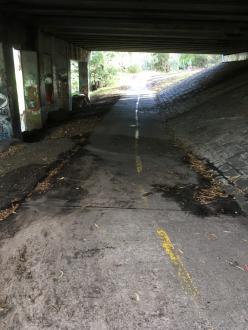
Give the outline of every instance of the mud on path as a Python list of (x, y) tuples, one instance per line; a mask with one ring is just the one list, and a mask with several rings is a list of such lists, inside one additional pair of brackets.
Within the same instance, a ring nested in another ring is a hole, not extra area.
[[(84, 249), (77, 247), (77, 236), (85, 233), (74, 232), (73, 227), (77, 222), (76, 218), (68, 223), (66, 216), (71, 212), (79, 201), (87, 192), (76, 183), (82, 172), (81, 179), (90, 175), (94, 168), (94, 159), (84, 151), (79, 149), (70, 158), (70, 163), (53, 177), (50, 183), (53, 188), (49, 191), (34, 191), (32, 196), (26, 198), (17, 213), (0, 224), (1, 275), (0, 284), (1, 288), (0, 299), (0, 329), (44, 329), (64, 329), (60, 327), (54, 325), (54, 316), (61, 312), (66, 306), (66, 313), (62, 316), (68, 320), (72, 317), (79, 307), (75, 308), (76, 298), (77, 293), (76, 288), (71, 288), (71, 295), (63, 291), (65, 277), (68, 282), (67, 267), (71, 268), (71, 264), (76, 264), (81, 267), (93, 256), (99, 258), (107, 247), (99, 245), (98, 247)], [(68, 238), (64, 236), (64, 229), (69, 234)], [(73, 287), (73, 273), (70, 282)], [(97, 289), (92, 294), (99, 295)], [(67, 301), (65, 305), (64, 297)]]
[(25, 137), (32, 143), (17, 143), (12, 145), (6, 150), (0, 154), (0, 221), (4, 219), (18, 207), (19, 203), (23, 201), (27, 195), (31, 193), (39, 181), (48, 176), (50, 171), (57, 167), (60, 163), (69, 158), (76, 152), (77, 146), (85, 144), (90, 134), (101, 121), (103, 117), (118, 100), (121, 95), (112, 95), (110, 96), (103, 96), (96, 98), (92, 104), (88, 113), (76, 113), (70, 118), (54, 124), (48, 129), (43, 132)]

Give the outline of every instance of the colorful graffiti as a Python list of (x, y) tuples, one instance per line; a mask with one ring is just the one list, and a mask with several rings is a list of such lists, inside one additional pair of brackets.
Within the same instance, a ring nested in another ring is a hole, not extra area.
[(26, 110), (32, 112), (39, 112), (40, 110), (40, 104), (38, 87), (35, 82), (31, 80), (27, 80), (26, 82), (25, 80), (25, 84), (24, 88), (25, 88), (24, 92), (26, 104)]
[(3, 52), (2, 48), (2, 44), (0, 44), (0, 140), (9, 139), (12, 135), (12, 127), (10, 119), (9, 110), (9, 103), (7, 93), (6, 73), (5, 70)]
[(1, 93), (0, 94), (0, 114), (3, 115), (8, 115), (9, 111), (8, 104), (8, 100), (7, 96)]

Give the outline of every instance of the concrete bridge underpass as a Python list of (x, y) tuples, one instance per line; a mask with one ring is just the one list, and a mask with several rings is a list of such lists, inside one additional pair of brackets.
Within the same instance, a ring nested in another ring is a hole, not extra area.
[[(0, 144), (13, 142), (0, 156), (0, 329), (93, 329), (166, 329), (247, 330), (248, 277), (247, 230), (248, 149), (247, 88), (248, 5), (243, 1), (176, 0), (172, 1), (99, 1), (0, 0)], [(138, 74), (119, 99), (103, 100), (96, 105), (96, 110), (107, 110), (86, 118), (79, 115), (47, 129), (47, 116), (67, 118), (72, 110), (71, 72), (76, 65), (78, 72), (78, 92), (88, 96), (88, 62), (91, 50), (103, 50), (224, 54), (224, 62), (157, 93), (151, 88), (156, 79), (144, 74)], [(43, 127), (44, 137), (32, 143), (24, 143), (21, 138)]]
[[(88, 94), (88, 81), (87, 64), (90, 50), (99, 50), (179, 52), (231, 54), (247, 52), (248, 30), (247, 16), (248, 5), (241, 1), (192, 1), (185, 3), (181, 1), (124, 1), (54, 1), (31, 1), (26, 0), (12, 1), (1, 0), (0, 44), (0, 64), (3, 77), (0, 93), (8, 97), (9, 105), (8, 116), (1, 119), (2, 138), (12, 135), (19, 136), (22, 130), (30, 130), (42, 127), (45, 123), (48, 112), (57, 110), (70, 111), (71, 107), (70, 69), (69, 60), (79, 61), (79, 92)], [(19, 84), (29, 85), (33, 80), (33, 87), (28, 86), (22, 95), (17, 95), (15, 76), (15, 67), (21, 67), (23, 72), (19, 72)], [(33, 104), (30, 109), (24, 106), (24, 102)], [(15, 51), (15, 64), (13, 57), (13, 47)], [(29, 101), (24, 99), (28, 97), (34, 97)], [(32, 113), (27, 117), (26, 112)]]

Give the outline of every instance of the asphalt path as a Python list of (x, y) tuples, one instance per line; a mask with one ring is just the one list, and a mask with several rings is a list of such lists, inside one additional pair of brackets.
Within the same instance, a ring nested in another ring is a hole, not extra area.
[(15, 217), (1, 225), (0, 248), (1, 259), (0, 324), (0, 329), (168, 329), (210, 329), (247, 329), (248, 314), (247, 309), (248, 298), (247, 294), (248, 274), (243, 267), (248, 261), (247, 223), (244, 217), (217, 216), (203, 217), (195, 215), (189, 210), (185, 210), (172, 198), (165, 197), (153, 187), (158, 185), (175, 186), (198, 183), (197, 175), (183, 160), (183, 154), (174, 144), (159, 117), (154, 96), (147, 88), (144, 80), (135, 80), (127, 94), (120, 99), (97, 128), (91, 137), (89, 144), (78, 153), (60, 174), (57, 184), (49, 191), (41, 196), (30, 197), (19, 210)]

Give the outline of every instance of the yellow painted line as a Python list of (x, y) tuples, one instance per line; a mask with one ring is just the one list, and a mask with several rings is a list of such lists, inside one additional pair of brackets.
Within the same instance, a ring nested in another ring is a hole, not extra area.
[(140, 156), (136, 155), (136, 170), (138, 174), (141, 174), (143, 170), (143, 166)]
[(198, 292), (197, 288), (194, 285), (190, 275), (187, 270), (186, 270), (180, 257), (176, 252), (176, 251), (168, 235), (165, 230), (161, 229), (157, 229), (157, 234), (160, 238), (162, 242), (162, 246), (168, 256), (170, 260), (170, 261), (175, 268), (180, 281), (184, 290), (189, 294), (193, 296), (196, 296)]
[[(135, 153), (135, 163), (137, 174), (139, 175), (142, 173), (143, 169), (143, 164), (140, 156), (139, 155), (139, 123), (138, 110), (140, 98), (140, 96), (139, 95), (136, 104), (135, 114), (136, 126), (137, 127), (135, 131), (135, 141), (134, 145)], [(139, 189), (141, 193), (142, 197), (145, 207), (148, 207), (149, 205), (148, 200), (146, 196), (144, 196), (145, 192), (143, 186), (142, 188), (142, 184), (139, 188)]]
[(143, 164), (141, 158), (138, 153), (138, 140), (135, 140), (135, 158), (136, 170), (138, 174), (138, 175), (142, 173), (143, 169)]

